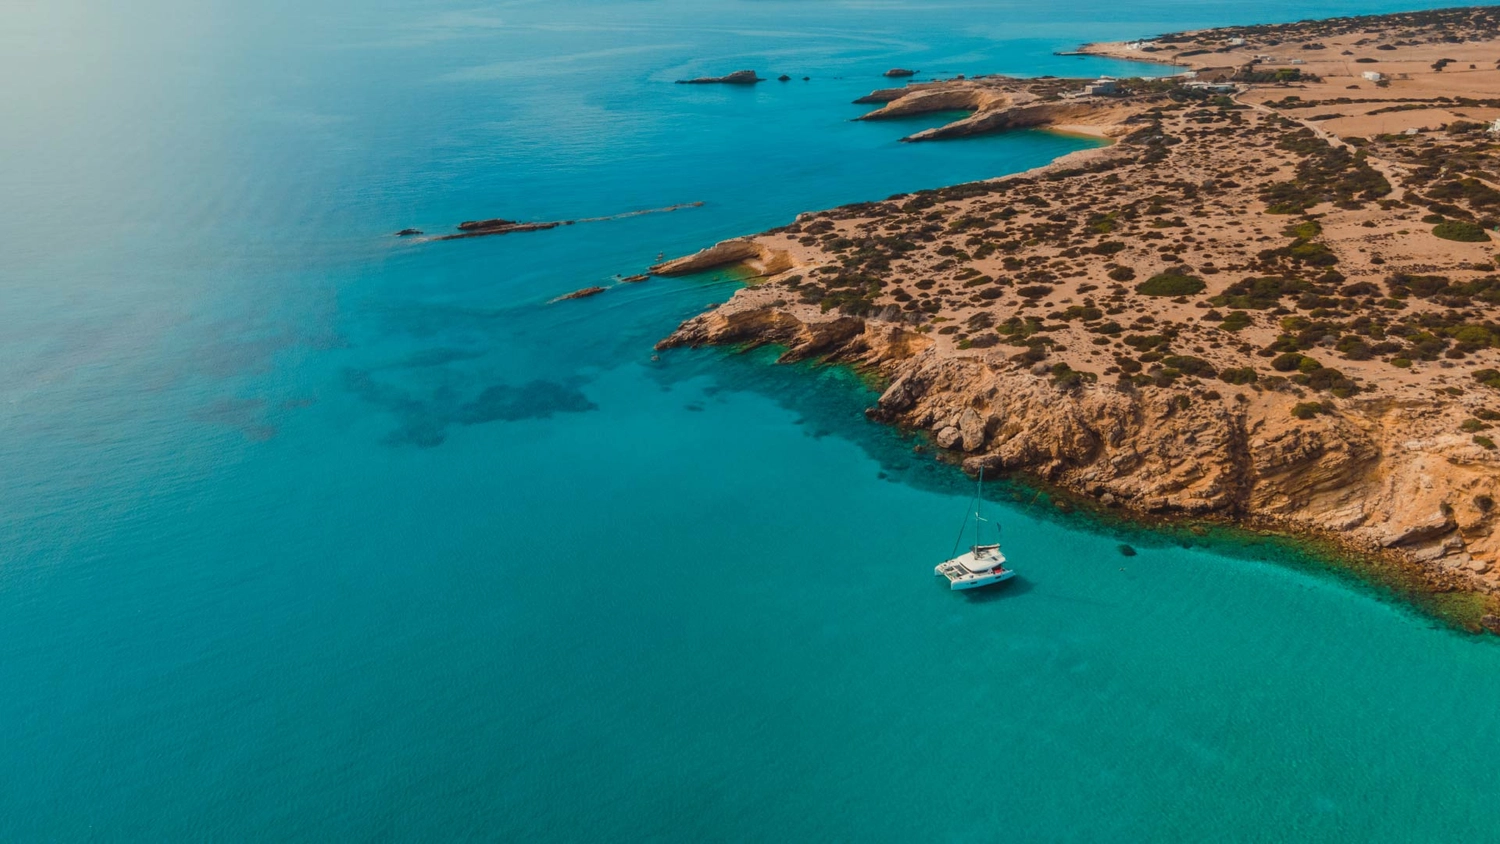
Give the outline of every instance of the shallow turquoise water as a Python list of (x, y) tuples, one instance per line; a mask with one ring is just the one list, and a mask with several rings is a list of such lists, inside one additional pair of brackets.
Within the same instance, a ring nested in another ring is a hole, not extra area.
[[(912, 125), (850, 123), (852, 100), (895, 64), (941, 73), (1121, 73), (1120, 64), (1050, 56), (1051, 50), (1185, 26), (1382, 10), (1385, 4), (997, 4), (657, 3), (359, 4), (47, 4), (11, 12), (0, 38), (0, 120), (0, 270), (7, 319), (0, 335), (0, 839), (149, 839), (932, 840), (1491, 839), (1500, 650), (1311, 569), (1160, 541), (1125, 559), (1117, 538), (1021, 505), (998, 506), (1021, 578), (987, 596), (952, 595), (932, 580), (929, 567), (950, 549), (969, 487), (860, 414), (872, 398), (845, 373), (706, 351), (651, 358), (651, 344), (682, 319), (733, 292), (725, 277), (652, 281), (549, 307), (551, 297), (813, 208), (1024, 169), (1086, 143), (1036, 132), (932, 146), (895, 143)], [(386, 236), (409, 224), (435, 232), (470, 217), (575, 218), (696, 201), (704, 208), (503, 238), (419, 245)], [(746, 67), (800, 78), (747, 90), (672, 86), (671, 79)]]

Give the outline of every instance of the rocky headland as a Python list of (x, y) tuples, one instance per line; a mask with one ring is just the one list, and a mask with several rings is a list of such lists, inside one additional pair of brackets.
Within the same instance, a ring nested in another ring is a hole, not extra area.
[(1500, 253), (1490, 235), (1500, 224), (1500, 144), (1488, 129), (1500, 112), (1500, 11), (1480, 8), (1187, 33), (1085, 50), (1173, 62), (1194, 73), (1167, 79), (1087, 80), (977, 78), (918, 84), (870, 95), (881, 116), (961, 109), (972, 114), (917, 141), (1025, 126), (1084, 131), (1114, 141), (1028, 173), (801, 215), (793, 224), (654, 267), (659, 274), (688, 273), (739, 262), (756, 277), (730, 301), (682, 325), (659, 345), (780, 344), (786, 361), (817, 357), (877, 372), (887, 386), (871, 417), (922, 432), (967, 470), (1026, 472), (1111, 508), (1161, 516), (1221, 519), (1321, 536), (1415, 572), (1434, 590), (1463, 590), (1478, 597), (1464, 623), (1500, 628), (1500, 449)]

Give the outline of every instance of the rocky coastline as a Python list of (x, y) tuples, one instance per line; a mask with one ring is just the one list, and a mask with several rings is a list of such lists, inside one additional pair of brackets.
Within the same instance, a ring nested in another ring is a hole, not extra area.
[[(1419, 144), (1467, 154), (1457, 174), (1424, 169), (1422, 158), (1383, 136), (1362, 137), (1296, 104), (1352, 99), (1330, 65), (1228, 90), (1213, 80), (1123, 80), (1103, 95), (1081, 80), (957, 80), (874, 93), (872, 118), (959, 106), (973, 113), (933, 139), (1021, 126), (1076, 127), (1119, 143), (1066, 157), (1034, 172), (802, 215), (783, 229), (732, 240), (652, 269), (662, 275), (698, 272), (729, 263), (744, 265), (754, 278), (728, 302), (683, 324), (658, 347), (778, 344), (786, 361), (817, 358), (872, 370), (888, 385), (869, 416), (920, 433), (967, 471), (1024, 473), (1115, 511), (1147, 518), (1204, 519), (1322, 538), (1419, 581), (1430, 594), (1470, 595), (1459, 623), (1500, 631), (1500, 460), (1487, 432), (1500, 417), (1500, 298), (1499, 256), (1488, 239), (1490, 158), (1477, 154), (1466, 122), (1431, 131)], [(1456, 9), (1433, 17), (1275, 30), (1281, 52), (1316, 38), (1322, 51), (1392, 42), (1383, 62), (1434, 43), (1458, 64), (1500, 44), (1500, 19)], [(1456, 107), (1417, 73), (1410, 71), (1403, 90), (1371, 90), (1369, 111)], [(1257, 36), (1215, 31), (1160, 38), (1177, 45), (1168, 58), (1220, 40), (1248, 53), (1268, 49)], [(1500, 106), (1500, 72), (1492, 61), (1465, 85), (1494, 88), (1494, 105), (1458, 105), (1471, 121)], [(1248, 61), (1232, 72), (1266, 80), (1271, 72)], [(1348, 117), (1348, 103), (1337, 102), (1327, 112)]]

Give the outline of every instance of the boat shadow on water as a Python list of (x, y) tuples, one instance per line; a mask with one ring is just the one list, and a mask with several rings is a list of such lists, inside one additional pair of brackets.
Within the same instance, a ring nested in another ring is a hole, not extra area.
[(987, 604), (1025, 595), (1033, 590), (1035, 586), (1028, 580), (1018, 575), (1006, 581), (978, 588), (952, 591), (945, 581), (941, 582), (942, 589), (962, 598), (969, 604)]

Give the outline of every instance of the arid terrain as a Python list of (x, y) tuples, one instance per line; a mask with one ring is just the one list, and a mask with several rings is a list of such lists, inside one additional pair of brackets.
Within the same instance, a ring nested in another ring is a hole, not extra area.
[(1500, 269), (1500, 139), (1490, 129), (1500, 114), (1500, 8), (1479, 8), (1192, 32), (1140, 42), (1086, 45), (1083, 52), (1178, 65), (1192, 73), (1165, 79), (1093, 80), (974, 78), (915, 84), (865, 97), (881, 116), (964, 109), (970, 117), (908, 139), (922, 141), (1026, 126), (1085, 132), (1115, 141), (1028, 173), (801, 215), (793, 224), (659, 266), (662, 275), (741, 261), (758, 277), (724, 305), (687, 322), (661, 346), (783, 343), (791, 360), (815, 356), (872, 368), (889, 384), (872, 417), (925, 432), (969, 469), (1025, 471), (1110, 506), (1154, 514), (1211, 516), (1323, 535), (1416, 567), (1433, 587), (1500, 595)]

